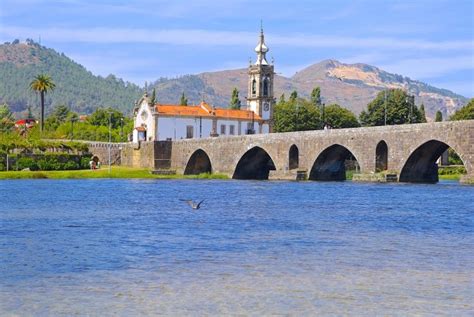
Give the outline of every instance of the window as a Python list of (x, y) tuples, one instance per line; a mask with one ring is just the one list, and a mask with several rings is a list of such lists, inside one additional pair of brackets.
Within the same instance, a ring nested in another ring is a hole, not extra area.
[(255, 95), (256, 93), (256, 81), (257, 80), (253, 79), (252, 84), (252, 94)]
[(226, 126), (225, 125), (221, 125), (220, 133), (221, 135), (225, 135), (226, 133)]
[(254, 126), (253, 122), (248, 122), (247, 125), (247, 134), (254, 134)]
[(141, 141), (146, 141), (146, 131), (139, 131), (138, 134), (138, 140)]
[(230, 125), (229, 128), (229, 135), (234, 135), (235, 133), (235, 127), (234, 125)]
[(193, 138), (194, 127), (191, 125), (187, 125), (186, 128), (186, 138), (190, 139)]
[(263, 94), (264, 96), (268, 96), (268, 80), (266, 77), (263, 82)]

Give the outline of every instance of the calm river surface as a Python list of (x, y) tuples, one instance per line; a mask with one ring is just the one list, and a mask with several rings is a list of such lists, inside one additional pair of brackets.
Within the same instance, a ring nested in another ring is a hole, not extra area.
[[(472, 315), (474, 298), (474, 187), (447, 182), (433, 185), (332, 183), (308, 182), (153, 180), (14, 180), (0, 182), (0, 315), (102, 315), (255, 315), (289, 314), (299, 316), (316, 315)], [(206, 199), (200, 211), (194, 211), (180, 199)]]

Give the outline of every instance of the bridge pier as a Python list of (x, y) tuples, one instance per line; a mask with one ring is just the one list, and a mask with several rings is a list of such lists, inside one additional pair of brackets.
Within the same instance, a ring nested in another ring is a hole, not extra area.
[(462, 176), (460, 180), (460, 183), (467, 184), (474, 184), (474, 173), (470, 173), (472, 174), (467, 174)]
[(122, 165), (152, 168), (160, 167), (174, 169), (179, 173), (222, 173), (237, 179), (275, 179), (296, 180), (298, 171), (306, 171), (308, 178), (312, 180), (345, 180), (345, 169), (349, 167), (348, 160), (355, 164), (356, 181), (386, 181), (386, 174), (391, 181), (398, 179), (403, 182), (437, 182), (436, 160), (449, 146), (459, 155), (468, 174), (462, 178), (462, 182), (473, 183), (474, 177), (474, 120), (460, 121), (344, 129), (232, 136), (214, 138), (177, 140), (172, 142), (144, 142), (137, 146), (124, 146), (122, 153)]

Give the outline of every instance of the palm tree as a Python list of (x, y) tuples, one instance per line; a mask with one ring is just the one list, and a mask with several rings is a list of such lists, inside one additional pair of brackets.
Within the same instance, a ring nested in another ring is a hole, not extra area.
[(40, 93), (41, 101), (41, 106), (40, 127), (40, 131), (42, 132), (44, 128), (44, 97), (47, 92), (54, 90), (55, 86), (56, 86), (49, 75), (43, 74), (38, 74), (30, 84), (30, 89), (32, 90)]

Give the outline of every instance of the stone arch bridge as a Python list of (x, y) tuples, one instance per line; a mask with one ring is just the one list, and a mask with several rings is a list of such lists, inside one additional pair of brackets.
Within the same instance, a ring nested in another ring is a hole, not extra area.
[(280, 133), (257, 135), (232, 136), (202, 139), (181, 140), (170, 142), (149, 142), (140, 144), (140, 149), (128, 147), (122, 155), (122, 163), (126, 165), (140, 166), (154, 168), (165, 167), (175, 169), (178, 173), (191, 174), (206, 172), (214, 172), (223, 173), (237, 179), (296, 179), (298, 172), (305, 174), (311, 180), (321, 180), (325, 181), (345, 179), (345, 167), (352, 161), (360, 175), (366, 175), (368, 180), (378, 172), (383, 171), (401, 182), (438, 182), (437, 159), (450, 147), (457, 153), (462, 160), (467, 172), (463, 179), (471, 182), (474, 178), (474, 120), (460, 121), (375, 127)]

